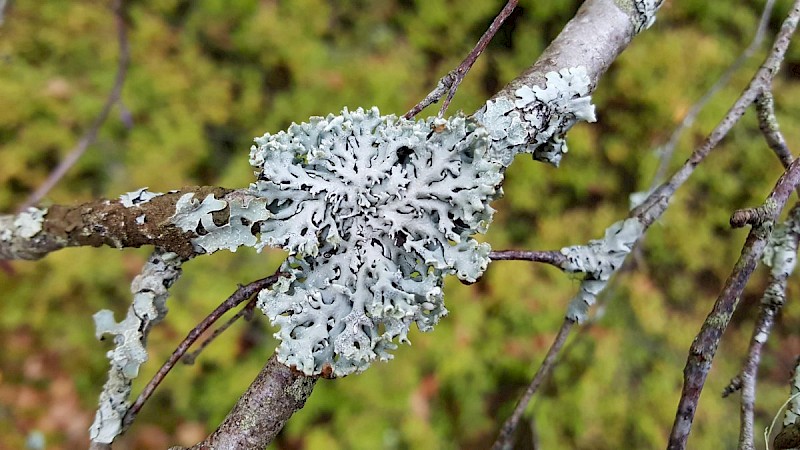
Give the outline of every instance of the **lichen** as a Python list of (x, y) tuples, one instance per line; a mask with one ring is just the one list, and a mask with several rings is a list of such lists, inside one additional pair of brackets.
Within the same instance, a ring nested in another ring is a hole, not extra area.
[(578, 272), (586, 274), (586, 278), (582, 281), (578, 293), (568, 307), (567, 318), (582, 324), (586, 319), (589, 307), (595, 303), (597, 295), (601, 292), (614, 272), (622, 265), (626, 257), (644, 231), (643, 225), (634, 217), (615, 223), (606, 229), (603, 239), (590, 241), (586, 246), (573, 246), (562, 248), (561, 253), (566, 256), (567, 262), (561, 266), (566, 272)]
[(584, 65), (573, 68), (565, 68), (545, 74), (546, 83), (544, 88), (537, 86), (523, 86), (515, 91), (514, 101), (502, 97), (495, 100), (489, 100), (484, 107), (475, 116), (487, 129), (493, 142), (490, 157), (505, 166), (509, 166), (516, 154), (523, 152), (532, 154), (535, 159), (558, 166), (564, 153), (568, 150), (563, 135), (576, 123), (581, 120), (592, 122), (596, 120), (594, 105), (591, 104), (590, 88), (591, 83)]
[(800, 230), (792, 229), (792, 225), (796, 225), (795, 221), (788, 221), (790, 222), (777, 225), (770, 236), (768, 243), (762, 255), (762, 262), (766, 265), (771, 268), (771, 274), (774, 278), (785, 277), (789, 276), (794, 270), (797, 259), (798, 236)]
[(149, 192), (147, 187), (139, 189), (135, 191), (129, 192), (121, 195), (120, 198), (122, 205), (129, 208), (137, 205), (149, 202), (150, 200), (163, 194), (161, 193)]
[(656, 13), (663, 0), (633, 0), (633, 10), (631, 16), (631, 20), (634, 24), (635, 32), (638, 33), (647, 29), (652, 26), (656, 19)]
[(197, 233), (198, 237), (192, 240), (193, 246), (198, 253), (212, 253), (224, 248), (234, 252), (241, 246), (255, 247), (259, 244), (256, 230), (260, 222), (272, 216), (266, 207), (267, 199), (244, 194), (233, 193), (228, 195), (225, 200), (215, 198), (213, 194), (209, 194), (201, 201), (195, 198), (193, 193), (186, 193), (176, 203), (176, 212), (171, 218), (171, 222), (184, 231), (191, 231)]
[(31, 238), (37, 234), (42, 230), (42, 226), (47, 209), (31, 207), (18, 214), (14, 220), (12, 225), (12, 229), (5, 229), (0, 237), (3, 240), (10, 240), (15, 236), (27, 239)]
[(797, 423), (800, 418), (800, 359), (796, 362), (790, 383), (790, 394), (791, 396), (786, 410), (784, 416), (783, 423), (784, 427)]
[(486, 231), (494, 212), (488, 203), (500, 194), (501, 166), (487, 159), (489, 136), (475, 121), (462, 117), (414, 122), (381, 115), (375, 107), (370, 110), (343, 111), (341, 115), (311, 118), (310, 123), (294, 124), (287, 131), (257, 138), (249, 160), (258, 170), (258, 180), (251, 187), (251, 191), (269, 200), (267, 208), (273, 215), (261, 223), (262, 245), (280, 246), (291, 253), (280, 270), (288, 275), (259, 295), (259, 306), (280, 329), (275, 336), (282, 340), (277, 351), (280, 362), (309, 374), (344, 375), (365, 370), (373, 359), (390, 360), (395, 339), (405, 343), (412, 322), (422, 331), (430, 330), (446, 312), (442, 296), (442, 277), (452, 273), (465, 282), (475, 282), (488, 265), (489, 245), (478, 243), (472, 236)]
[(131, 391), (131, 381), (138, 376), (139, 368), (148, 359), (144, 344), (150, 327), (164, 318), (167, 312), (166, 303), (169, 287), (180, 277), (182, 260), (174, 253), (157, 250), (150, 258), (140, 274), (135, 277), (131, 285), (133, 296), (133, 302), (125, 318), (120, 322), (115, 322), (113, 312), (106, 310), (102, 310), (95, 314), (96, 335), (99, 340), (106, 334), (114, 335), (115, 348), (107, 353), (110, 363), (109, 376), (101, 394), (94, 422), (90, 429), (91, 440), (100, 443), (111, 443), (121, 431), (123, 418), (129, 407), (128, 399)]

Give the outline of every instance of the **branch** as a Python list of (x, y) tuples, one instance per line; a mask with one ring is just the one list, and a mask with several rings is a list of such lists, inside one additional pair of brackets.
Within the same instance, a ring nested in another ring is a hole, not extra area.
[(269, 277), (257, 280), (244, 286), (239, 286), (235, 292), (230, 296), (189, 332), (169, 358), (156, 373), (140, 394), (123, 419), (123, 432), (131, 426), (138, 413), (166, 376), (200, 336), (228, 311), (257, 294), (261, 290), (266, 288), (276, 282), (281, 273), (276, 273)]
[(503, 251), (492, 251), (489, 256), (494, 261), (506, 260), (510, 261), (512, 260), (538, 262), (549, 264), (559, 268), (563, 268), (567, 261), (566, 255), (565, 255), (560, 251), (528, 251), (507, 250)]
[(757, 115), (760, 129), (770, 147), (786, 169), (793, 160), (792, 154), (789, 150), (786, 141), (781, 132), (774, 110), (774, 98), (770, 90), (764, 90), (756, 99), (755, 103), (757, 111)]
[(513, 446), (514, 433), (523, 414), (532, 397), (538, 390), (542, 383), (549, 375), (555, 365), (558, 355), (565, 344), (575, 322), (567, 317), (562, 324), (554, 341), (549, 349), (543, 361), (530, 384), (522, 397), (518, 402), (512, 415), (505, 421), (497, 438), (491, 450), (510, 450)]
[[(697, 404), (720, 340), (737, 306), (742, 292), (764, 251), (771, 232), (772, 225), (782, 210), (789, 196), (800, 182), (800, 160), (796, 160), (778, 181), (772, 192), (764, 204), (766, 212), (763, 222), (751, 229), (746, 241), (740, 257), (699, 333), (692, 343), (684, 372), (684, 384), (669, 442), (668, 449), (682, 449), (686, 446)], [(792, 12), (800, 14), (798, 7)]]
[(117, 30), (117, 37), (119, 49), (119, 60), (113, 86), (100, 112), (91, 125), (82, 136), (77, 144), (51, 173), (45, 182), (38, 187), (18, 209), (18, 213), (32, 206), (39, 203), (44, 196), (60, 181), (67, 172), (80, 158), (95, 141), (100, 128), (105, 123), (112, 108), (120, 99), (122, 88), (126, 77), (130, 59), (130, 50), (127, 35), (127, 30), (125, 21), (124, 0), (115, 0), (112, 6)]
[(311, 394), (318, 377), (305, 375), (279, 363), (274, 354), (216, 431), (202, 442), (192, 447), (193, 450), (210, 449), (248, 449), (265, 448), (278, 434), (293, 413), (301, 409)]
[(68, 247), (83, 246), (99, 247), (105, 245), (116, 248), (140, 247), (146, 245), (155, 245), (186, 258), (198, 254), (191, 241), (201, 236), (196, 230), (184, 231), (171, 219), (176, 215), (178, 202), (187, 194), (192, 194), (197, 198), (204, 198), (209, 195), (232, 201), (248, 198), (245, 191), (234, 191), (218, 187), (188, 187), (181, 190), (163, 194), (152, 194), (143, 189), (124, 195), (118, 200), (99, 199), (75, 206), (54, 205), (44, 209), (32, 208), (15, 215), (0, 215), (0, 260), (20, 259), (33, 260), (41, 258), (51, 252)]
[(660, 154), (659, 163), (652, 185), (652, 189), (662, 182), (677, 144), (684, 131), (691, 127), (699, 114), (711, 98), (729, 82), (735, 72), (740, 69), (761, 45), (766, 34), (775, 0), (767, 0), (762, 13), (756, 33), (749, 45), (725, 71), (700, 99), (693, 105), (680, 124), (672, 133), (667, 143), (657, 150)]
[(411, 119), (428, 106), (439, 101), (446, 92), (447, 95), (437, 116), (443, 117), (458, 87), (468, 72), (477, 60), (501, 26), (517, 6), (519, 0), (509, 0), (502, 10), (495, 18), (489, 27), (472, 50), (457, 68), (450, 72), (439, 80), (435, 89), (403, 116), (406, 119)]
[(741, 392), (741, 403), (739, 449), (746, 450), (755, 450), (754, 416), (757, 372), (761, 357), (762, 348), (768, 339), (778, 313), (786, 302), (786, 291), (787, 281), (794, 269), (800, 235), (800, 205), (796, 205), (789, 214), (789, 218), (774, 231), (764, 255), (763, 262), (772, 268), (768, 285), (762, 297), (759, 315), (751, 337), (748, 353), (741, 372), (732, 382), (723, 395), (726, 396), (740, 388)]

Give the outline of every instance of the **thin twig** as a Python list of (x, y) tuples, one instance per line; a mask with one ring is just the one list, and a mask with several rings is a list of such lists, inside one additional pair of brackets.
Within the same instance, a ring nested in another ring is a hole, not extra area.
[[(752, 228), (743, 247), (742, 253), (712, 309), (703, 324), (699, 333), (692, 343), (684, 372), (684, 384), (668, 446), (670, 450), (685, 449), (687, 443), (698, 401), (721, 338), (738, 304), (740, 297), (749, 278), (755, 269), (767, 244), (771, 231), (771, 223), (763, 223)], [(770, 206), (771, 218), (773, 222), (779, 215), (791, 194), (800, 182), (800, 160), (796, 160), (778, 181), (765, 203)], [(800, 8), (800, 0), (796, 6)], [(800, 9), (796, 10), (799, 15)]]
[(518, 4), (518, 0), (509, 0), (505, 6), (495, 18), (489, 27), (472, 50), (457, 68), (450, 72), (439, 80), (435, 89), (429, 93), (426, 97), (403, 116), (406, 119), (411, 119), (428, 106), (439, 101), (447, 93), (437, 117), (443, 117), (458, 87), (468, 72), (480, 56), (506, 19), (507, 19)]
[(186, 352), (193, 343), (225, 313), (250, 298), (261, 290), (273, 284), (282, 274), (276, 273), (269, 277), (261, 279), (240, 287), (214, 310), (193, 329), (188, 334), (168, 359), (153, 377), (140, 394), (123, 419), (123, 429), (127, 429), (132, 423), (144, 404), (170, 371)]
[(657, 150), (660, 155), (658, 167), (651, 186), (651, 190), (662, 182), (665, 176), (676, 147), (684, 132), (693, 125), (699, 114), (712, 97), (728, 83), (735, 72), (739, 70), (761, 45), (765, 37), (775, 0), (768, 0), (762, 13), (756, 33), (749, 45), (725, 71), (720, 77), (708, 90), (691, 108), (684, 117), (681, 123), (672, 133), (667, 143)]
[(535, 376), (526, 390), (524, 395), (517, 404), (513, 413), (505, 422), (502, 427), (497, 439), (492, 447), (493, 450), (507, 450), (512, 448), (514, 433), (521, 418), (531, 399), (543, 382), (549, 375), (557, 360), (559, 353), (566, 342), (575, 322), (567, 318), (565, 319)]
[(209, 337), (199, 344), (198, 348), (195, 351), (186, 353), (180, 360), (185, 364), (190, 365), (194, 363), (202, 351), (212, 342), (223, 333), (239, 319), (245, 316), (245, 320), (250, 320), (253, 315), (253, 311), (257, 303), (258, 298), (257, 296), (253, 296), (248, 303), (227, 321), (222, 325), (213, 331)]
[(506, 250), (504, 251), (492, 251), (489, 256), (493, 261), (506, 260), (513, 260), (539, 262), (549, 264), (561, 268), (566, 261), (566, 256), (559, 251), (528, 251)]
[(120, 100), (122, 88), (126, 77), (130, 59), (130, 51), (126, 25), (124, 0), (115, 0), (112, 8), (115, 18), (119, 51), (119, 57), (117, 69), (113, 86), (100, 112), (75, 146), (51, 173), (45, 181), (19, 206), (18, 211), (22, 211), (40, 202), (45, 195), (56, 185), (94, 142), (101, 126), (105, 123), (114, 105)]
[(678, 171), (673, 175), (669, 181), (656, 188), (645, 200), (631, 212), (631, 216), (639, 217), (644, 225), (648, 226), (660, 216), (666, 208), (668, 201), (674, 193), (690, 176), (694, 170), (731, 130), (744, 114), (747, 109), (771, 84), (774, 77), (778, 72), (782, 61), (797, 25), (797, 21), (800, 14), (800, 0), (796, 0), (791, 12), (782, 25), (781, 29), (765, 62), (756, 73), (749, 85), (728, 111), (725, 116), (704, 141), (701, 146), (697, 148)]

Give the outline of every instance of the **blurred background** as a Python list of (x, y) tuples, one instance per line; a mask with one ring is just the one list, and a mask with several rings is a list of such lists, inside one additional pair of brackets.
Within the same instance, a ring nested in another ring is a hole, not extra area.
[[(290, 123), (348, 108), (378, 106), (383, 114), (404, 114), (467, 54), (505, 2), (499, 1), (392, 0), (382, 1), (264, 0), (126, 1), (131, 60), (121, 97), (94, 144), (42, 203), (76, 203), (99, 197), (113, 198), (146, 185), (156, 193), (199, 183), (244, 188), (254, 179), (246, 157), (253, 137), (287, 128)], [(783, 169), (762, 140), (752, 110), (684, 187), (605, 294), (597, 319), (573, 336), (558, 367), (530, 406), (518, 447), (602, 449), (663, 447), (674, 417), (687, 350), (738, 255), (747, 232), (728, 228), (732, 210), (761, 204)], [(448, 279), (446, 301), (450, 314), (432, 333), (411, 333), (412, 346), (400, 346), (393, 361), (375, 364), (364, 374), (319, 383), (305, 408), (294, 416), (271, 449), (481, 449), (489, 446), (549, 347), (580, 280), (548, 267), (520, 262), (498, 262), (472, 287)], [(601, 237), (605, 228), (626, 215), (629, 194), (648, 188), (658, 167), (660, 147), (690, 108), (751, 41), (764, 2), (666, 1), (653, 28), (640, 35), (602, 79), (595, 96), (598, 123), (577, 125), (569, 135), (570, 151), (559, 170), (521, 157), (510, 167), (494, 224), (485, 239), (496, 249), (555, 249)], [(92, 314), (107, 307), (122, 317), (130, 301), (129, 285), (144, 263), (150, 249), (85, 249), (62, 250), (38, 262), (10, 262), (0, 270), (0, 448), (84, 449), (97, 398), (106, 377), (108, 343), (95, 340)], [(107, 1), (76, 0), (68, 2), (8, 2), (0, 32), (0, 212), (12, 213), (49, 175), (95, 119), (112, 87), (119, 53), (113, 13)], [(267, 320), (261, 315), (238, 324), (207, 348), (193, 366), (176, 366), (115, 449), (144, 449), (193, 444), (215, 428), (266, 361), (276, 344)], [(279, 251), (221, 253), (188, 262), (169, 299), (170, 315), (150, 335), (151, 360), (143, 368), (134, 392), (138, 392), (189, 330), (241, 284), (272, 274), (284, 255)], [(459, 88), (450, 111), (472, 112), (531, 63), (576, 11), (581, 1), (547, 2), (523, 0)], [(722, 400), (719, 393), (739, 371), (767, 276), (761, 269), (754, 276), (720, 348), (703, 395), (690, 442), (691, 448), (735, 448), (738, 432), (739, 395)], [(800, 305), (790, 300), (765, 351), (758, 390), (756, 429), (766, 426), (788, 395), (788, 377), (800, 348)], [(777, 1), (766, 44), (713, 100), (683, 137), (670, 166), (675, 169), (722, 116), (757, 68), (791, 2)], [(777, 113), (790, 146), (800, 137), (800, 48), (792, 46), (775, 86)], [(789, 299), (798, 296), (797, 281), (790, 283)], [(434, 105), (419, 117), (437, 113)]]

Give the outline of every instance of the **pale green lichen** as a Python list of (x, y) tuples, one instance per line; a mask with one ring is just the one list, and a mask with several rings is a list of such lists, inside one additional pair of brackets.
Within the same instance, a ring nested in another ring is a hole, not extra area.
[(561, 253), (566, 256), (567, 261), (561, 267), (568, 272), (578, 272), (585, 273), (586, 277), (581, 283), (578, 293), (568, 307), (567, 318), (582, 324), (587, 318), (588, 310), (596, 301), (596, 297), (603, 289), (612, 275), (619, 269), (637, 241), (644, 231), (644, 227), (638, 219), (630, 218), (615, 223), (606, 229), (603, 239), (590, 241), (586, 246), (572, 246), (561, 249)]
[(783, 424), (785, 427), (797, 423), (800, 418), (800, 360), (798, 360), (791, 378), (791, 387), (790, 391), (791, 397), (784, 415)]
[(500, 194), (501, 166), (486, 159), (489, 141), (486, 131), (472, 120), (462, 117), (414, 122), (382, 115), (375, 108), (369, 110), (343, 111), (341, 115), (312, 118), (310, 123), (294, 124), (287, 131), (258, 138), (251, 152), (251, 163), (259, 169), (258, 180), (250, 190), (270, 200), (267, 208), (274, 215), (261, 223), (264, 244), (283, 247), (291, 254), (280, 270), (289, 275), (259, 295), (259, 305), (274, 324), (280, 326), (278, 360), (305, 373), (341, 376), (365, 370), (373, 359), (388, 360), (396, 339), (405, 343), (411, 323), (426, 332), (446, 313), (442, 297), (442, 277), (452, 273), (467, 282), (475, 282), (488, 265), (489, 245), (476, 242), (471, 236), (486, 231), (494, 211), (487, 204)]
[(129, 208), (137, 205), (149, 202), (150, 200), (164, 194), (153, 192), (149, 192), (147, 187), (139, 189), (135, 191), (129, 192), (121, 195), (120, 198), (122, 205)]
[(121, 432), (123, 419), (128, 410), (132, 380), (138, 376), (140, 366), (148, 359), (144, 344), (150, 327), (164, 318), (167, 312), (166, 303), (169, 287), (180, 277), (182, 260), (174, 253), (156, 251), (150, 258), (140, 274), (135, 277), (131, 285), (133, 296), (133, 302), (124, 320), (116, 322), (112, 311), (100, 310), (94, 317), (98, 339), (107, 334), (114, 336), (115, 348), (107, 353), (110, 363), (109, 376), (101, 394), (95, 419), (90, 429), (90, 437), (96, 443), (110, 443)]
[(487, 101), (486, 105), (476, 115), (477, 120), (486, 127), (492, 140), (490, 157), (505, 166), (510, 165), (517, 153), (531, 153), (535, 159), (558, 166), (564, 153), (568, 150), (563, 135), (578, 121), (594, 122), (596, 118), (590, 95), (591, 85), (585, 66), (571, 68), (565, 68), (545, 74), (546, 83), (544, 88), (537, 86), (523, 86), (515, 91), (514, 101), (503, 97)]
[(29, 207), (24, 211), (18, 214), (14, 220), (12, 230), (5, 230), (5, 232), (10, 232), (10, 235), (15, 235), (26, 239), (31, 238), (37, 234), (42, 230), (42, 227), (47, 210), (33, 207)]
[[(212, 253), (224, 248), (234, 252), (241, 246), (256, 247), (258, 243), (257, 233), (258, 223), (272, 216), (266, 207), (267, 199), (250, 195), (233, 193), (228, 195), (225, 200), (215, 198), (213, 194), (209, 194), (201, 201), (195, 198), (193, 193), (187, 193), (180, 197), (176, 204), (176, 212), (171, 218), (171, 222), (184, 231), (196, 232), (199, 236), (192, 240), (195, 250), (200, 253)], [(224, 216), (224, 220), (215, 219), (215, 214)], [(222, 213), (227, 209), (227, 214)]]
[(794, 271), (797, 259), (798, 236), (800, 230), (793, 229), (789, 226), (795, 225), (795, 221), (791, 221), (788, 227), (786, 223), (777, 225), (771, 235), (762, 255), (762, 262), (771, 268), (771, 273), (774, 278), (785, 277)]

